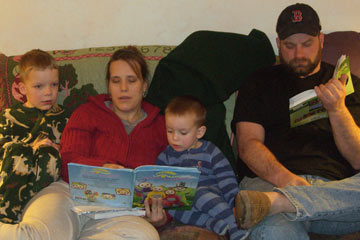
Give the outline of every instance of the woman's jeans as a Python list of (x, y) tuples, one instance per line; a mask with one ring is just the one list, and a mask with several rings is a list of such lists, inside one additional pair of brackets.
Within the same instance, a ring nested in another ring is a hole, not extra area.
[(302, 240), (309, 239), (307, 232), (312, 232), (322, 234), (340, 235), (360, 231), (360, 172), (352, 177), (337, 181), (331, 181), (320, 177), (307, 175), (302, 177), (306, 179), (312, 186), (295, 186), (283, 188), (276, 188), (271, 184), (259, 178), (245, 178), (240, 182), (240, 190), (275, 191), (284, 194), (288, 199), (296, 208), (296, 213), (285, 213), (267, 217), (254, 227), (251, 231), (250, 239), (283, 240)]

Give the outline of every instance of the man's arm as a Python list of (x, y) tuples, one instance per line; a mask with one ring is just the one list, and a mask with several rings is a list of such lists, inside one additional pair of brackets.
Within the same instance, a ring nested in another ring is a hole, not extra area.
[(346, 91), (345, 90), (345, 84), (347, 77), (345, 74), (339, 80), (335, 79), (331, 79), (324, 85), (322, 84), (314, 88), (317, 95), (321, 101), (324, 107), (328, 112), (329, 117), (333, 133), (335, 143), (338, 148), (340, 152), (347, 160), (351, 164), (354, 169), (360, 169), (360, 129), (354, 120), (351, 114), (345, 104)]
[(239, 156), (256, 175), (278, 187), (301, 185), (310, 185), (307, 181), (291, 172), (280, 163), (273, 154), (264, 144), (265, 134), (265, 130), (260, 124), (249, 122), (238, 122), (236, 125), (236, 135), (237, 139)]

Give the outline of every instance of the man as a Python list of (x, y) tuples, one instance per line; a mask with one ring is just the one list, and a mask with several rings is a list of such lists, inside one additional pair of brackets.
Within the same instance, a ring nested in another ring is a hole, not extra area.
[[(278, 35), (277, 42), (281, 64), (260, 70), (254, 73), (247, 82), (240, 90), (235, 109), (232, 127), (236, 133), (238, 145), (239, 157), (243, 161), (242, 166), (244, 177), (240, 184), (241, 189), (264, 191), (272, 191), (273, 187), (281, 188), (293, 186), (308, 186), (326, 181), (343, 179), (352, 176), (360, 167), (360, 85), (358, 77), (352, 76), (355, 92), (346, 96), (345, 85), (347, 78), (344, 74), (340, 79), (332, 79), (334, 67), (321, 61), (324, 36), (321, 32), (320, 20), (315, 10), (305, 4), (294, 4), (284, 9), (278, 18), (276, 30)], [(311, 222), (299, 221), (290, 221), (282, 215), (276, 214), (266, 218), (259, 224), (252, 228), (251, 239), (308, 239), (307, 231), (333, 234), (332, 230), (339, 230), (339, 234), (354, 230), (341, 230), (333, 228), (325, 228), (322, 221)], [(328, 118), (324, 118), (296, 127), (290, 127), (289, 98), (309, 89), (314, 89), (322, 104), (328, 113)], [(246, 205), (250, 202), (259, 201), (265, 206), (264, 212), (255, 213), (262, 217), (253, 220), (252, 224), (244, 224), (250, 227), (260, 219), (267, 215), (272, 199), (260, 197), (256, 194), (245, 191), (238, 195), (238, 200)], [(336, 199), (337, 194), (332, 192), (331, 198)], [(301, 204), (301, 200), (291, 204)], [(304, 193), (300, 198), (307, 199)], [(314, 209), (317, 202), (313, 202)], [(325, 196), (330, 197), (328, 192)], [(299, 205), (294, 208), (299, 209)]]

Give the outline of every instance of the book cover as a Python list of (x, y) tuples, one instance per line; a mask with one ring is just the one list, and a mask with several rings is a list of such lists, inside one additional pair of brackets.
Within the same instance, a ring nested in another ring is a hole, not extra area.
[[(291, 128), (303, 125), (316, 120), (329, 117), (326, 110), (323, 106), (321, 102), (318, 98), (314, 90), (310, 89), (298, 94), (293, 97), (289, 99), (290, 124)], [(348, 76), (345, 88), (346, 88), (346, 96), (354, 92), (354, 89), (351, 77), (349, 61), (349, 57), (342, 55), (339, 59), (336, 66), (334, 71), (333, 78), (337, 78), (339, 79), (341, 75), (345, 74)]]
[[(73, 210), (79, 214), (102, 213), (104, 217), (123, 214), (125, 210), (131, 215), (140, 214), (133, 209), (144, 209), (144, 200), (149, 199), (151, 204), (151, 197), (159, 197), (163, 198), (163, 204), (164, 208), (168, 208), (191, 209), (197, 186), (199, 180), (200, 172), (197, 168), (192, 168), (165, 166), (149, 165), (141, 166), (135, 169), (115, 169), (72, 163), (68, 163), (70, 194), (76, 205)], [(110, 215), (103, 213), (112, 213)]]

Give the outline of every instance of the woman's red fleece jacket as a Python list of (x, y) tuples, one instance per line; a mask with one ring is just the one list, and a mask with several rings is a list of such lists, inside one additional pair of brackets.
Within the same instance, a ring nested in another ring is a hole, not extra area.
[(61, 140), (62, 176), (64, 180), (68, 182), (68, 171), (67, 164), (71, 162), (96, 166), (101, 166), (106, 163), (120, 164), (128, 168), (135, 168), (142, 165), (149, 165), (154, 164), (158, 155), (164, 150), (168, 143), (166, 136), (165, 123), (163, 115), (160, 115), (158, 108), (146, 102), (141, 103), (143, 110), (147, 113), (147, 117), (143, 121), (139, 122), (129, 135), (127, 134), (120, 118), (110, 109), (105, 105), (104, 101), (112, 100), (107, 94), (101, 94), (94, 97), (89, 97), (88, 101), (84, 104), (79, 106), (72, 114), (64, 130)]

